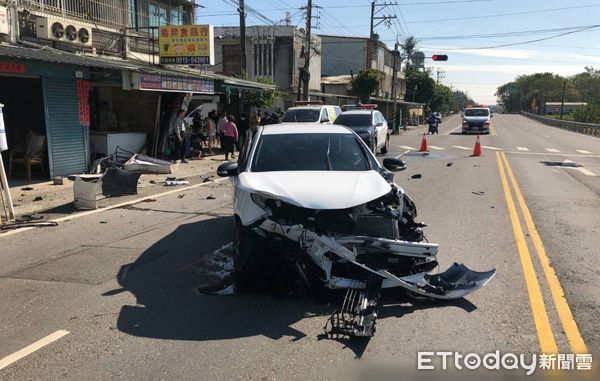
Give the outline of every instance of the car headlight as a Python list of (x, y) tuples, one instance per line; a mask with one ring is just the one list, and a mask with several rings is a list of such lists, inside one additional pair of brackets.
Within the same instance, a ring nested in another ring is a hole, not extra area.
[(264, 209), (268, 206), (266, 205), (268, 198), (262, 195), (253, 193), (252, 195), (251, 193), (251, 197), (254, 203), (262, 209)]

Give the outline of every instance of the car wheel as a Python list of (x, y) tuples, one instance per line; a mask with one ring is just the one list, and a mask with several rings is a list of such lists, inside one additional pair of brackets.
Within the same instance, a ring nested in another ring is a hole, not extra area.
[(234, 270), (233, 274), (235, 287), (237, 291), (244, 291), (248, 289), (252, 281), (252, 270), (256, 262), (252, 255), (253, 249), (252, 251), (253, 244), (251, 238), (251, 231), (246, 227), (236, 218), (234, 232), (233, 243), (234, 253), (233, 264)]
[(387, 154), (389, 146), (389, 136), (386, 136), (386, 140), (384, 145), (381, 149), (381, 153), (383, 154)]
[(371, 142), (371, 146), (370, 148), (373, 154), (376, 155), (377, 153), (377, 142), (376, 138), (373, 138)]

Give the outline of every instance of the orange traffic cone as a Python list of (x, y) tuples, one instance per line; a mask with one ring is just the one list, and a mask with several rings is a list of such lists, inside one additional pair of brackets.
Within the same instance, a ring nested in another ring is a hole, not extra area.
[(473, 152), (472, 156), (480, 156), (482, 155), (482, 151), (480, 141), (480, 137), (481, 136), (477, 135), (476, 141)]
[(421, 146), (419, 152), (428, 152), (428, 146), (426, 137), (426, 133), (424, 133), (423, 136), (422, 143), (421, 141)]

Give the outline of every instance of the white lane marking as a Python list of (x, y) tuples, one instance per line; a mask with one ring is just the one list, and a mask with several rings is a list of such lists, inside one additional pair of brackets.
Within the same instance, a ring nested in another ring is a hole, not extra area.
[(520, 151), (528, 151), (530, 150), (526, 147), (518, 147), (516, 148)]
[(445, 134), (445, 135), (449, 135), (456, 131), (457, 130), (463, 127), (461, 126), (463, 125), (460, 125), (455, 128), (451, 130), (446, 133)]
[(454, 145), (456, 146), (452, 146), (452, 147), (464, 150), (471, 150), (471, 148), (466, 147), (462, 146)]
[(591, 152), (586, 150), (575, 150), (578, 152), (582, 154), (591, 154)]
[[(584, 155), (570, 154), (554, 153), (550, 153), (544, 152), (546, 153), (538, 152), (525, 152), (513, 151), (511, 152), (505, 152), (508, 154), (532, 155), (554, 156), (572, 157), (576, 157), (595, 158), (600, 158), (600, 156), (596, 155)], [(6, 234), (8, 233), (3, 233)]]
[(445, 148), (440, 147), (432, 145), (427, 146), (431, 149), (436, 150), (445, 150)]
[[(214, 180), (168, 191), (157, 194), (147, 196), (133, 200), (124, 202), (99, 209), (91, 210), (65, 216), (48, 221), (62, 222), (102, 212), (120, 208), (142, 202), (151, 199), (169, 195), (180, 192), (189, 190), (208, 185), (212, 183), (219, 183), (228, 180), (228, 177)], [(0, 234), (0, 239), (15, 234), (17, 234), (37, 228), (33, 227), (27, 227), (29, 228), (16, 229)]]
[(58, 340), (63, 337), (70, 333), (65, 330), (59, 330), (31, 344), (12, 354), (7, 356), (0, 360), (0, 370), (8, 366), (51, 343)]
[(481, 147), (493, 150), (504, 150), (501, 148), (494, 147), (490, 146), (486, 146), (484, 145)]
[(574, 168), (567, 167), (567, 168), (576, 170), (585, 175), (590, 176), (598, 176), (595, 173), (585, 168), (581, 167), (572, 167)]
[(417, 149), (409, 146), (400, 146), (398, 147), (406, 150), (415, 150)]
[(406, 154), (411, 151), (413, 150), (409, 149), (407, 150), (401, 154), (394, 157), (396, 159), (398, 159)]
[(560, 151), (560, 150), (552, 148), (546, 148), (546, 151), (554, 153), (559, 153)]

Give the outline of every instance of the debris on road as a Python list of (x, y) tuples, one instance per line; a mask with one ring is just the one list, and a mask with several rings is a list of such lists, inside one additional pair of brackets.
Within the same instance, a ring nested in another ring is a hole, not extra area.
[(60, 176), (58, 176), (53, 178), (53, 185), (64, 185), (64, 182), (65, 178)]
[(446, 164), (446, 167), (449, 167), (453, 165), (453, 162), (450, 162)]
[(177, 196), (179, 197), (177, 198), (181, 199), (186, 195), (184, 194), (181, 194)]
[(43, 201), (43, 197), (41, 196), (36, 196), (33, 201), (35, 202), (42, 201)]
[(418, 179), (422, 178), (422, 175), (420, 174), (415, 174), (410, 177), (413, 179)]
[(100, 224), (107, 224), (107, 221), (106, 220), (102, 220), (101, 219)]
[(216, 198), (214, 196), (210, 195), (205, 198), (208, 200), (215, 200)]
[(473, 191), (472, 194), (477, 195), (483, 195), (486, 193), (483, 191)]
[(39, 216), (25, 215), (25, 216), (18, 218), (12, 223), (7, 223), (0, 225), (0, 230), (13, 230), (21, 228), (32, 227), (53, 227), (58, 226), (58, 222), (54, 221), (45, 221), (43, 216)]
[(171, 162), (158, 159), (146, 155), (140, 154), (135, 154), (128, 160), (123, 164), (123, 169), (127, 171), (137, 171), (144, 174), (171, 174)]
[(21, 190), (26, 191), (30, 191), (35, 190), (31, 187), (24, 187), (22, 188), (21, 189)]
[(156, 202), (157, 200), (158, 199), (150, 198), (149, 199), (145, 199), (140, 202), (145, 202), (147, 203), (152, 202)]
[(93, 175), (80, 175), (75, 177), (75, 182), (73, 187), (74, 197), (74, 204), (77, 209), (97, 209), (97, 201), (107, 197), (115, 197), (127, 195), (137, 194), (137, 189), (138, 181), (141, 175), (141, 172), (129, 172), (116, 168), (108, 168), (106, 172), (102, 175), (95, 174)]
[(168, 177), (167, 177), (165, 181), (165, 186), (187, 185), (189, 184), (189, 181), (185, 180), (184, 178)]

